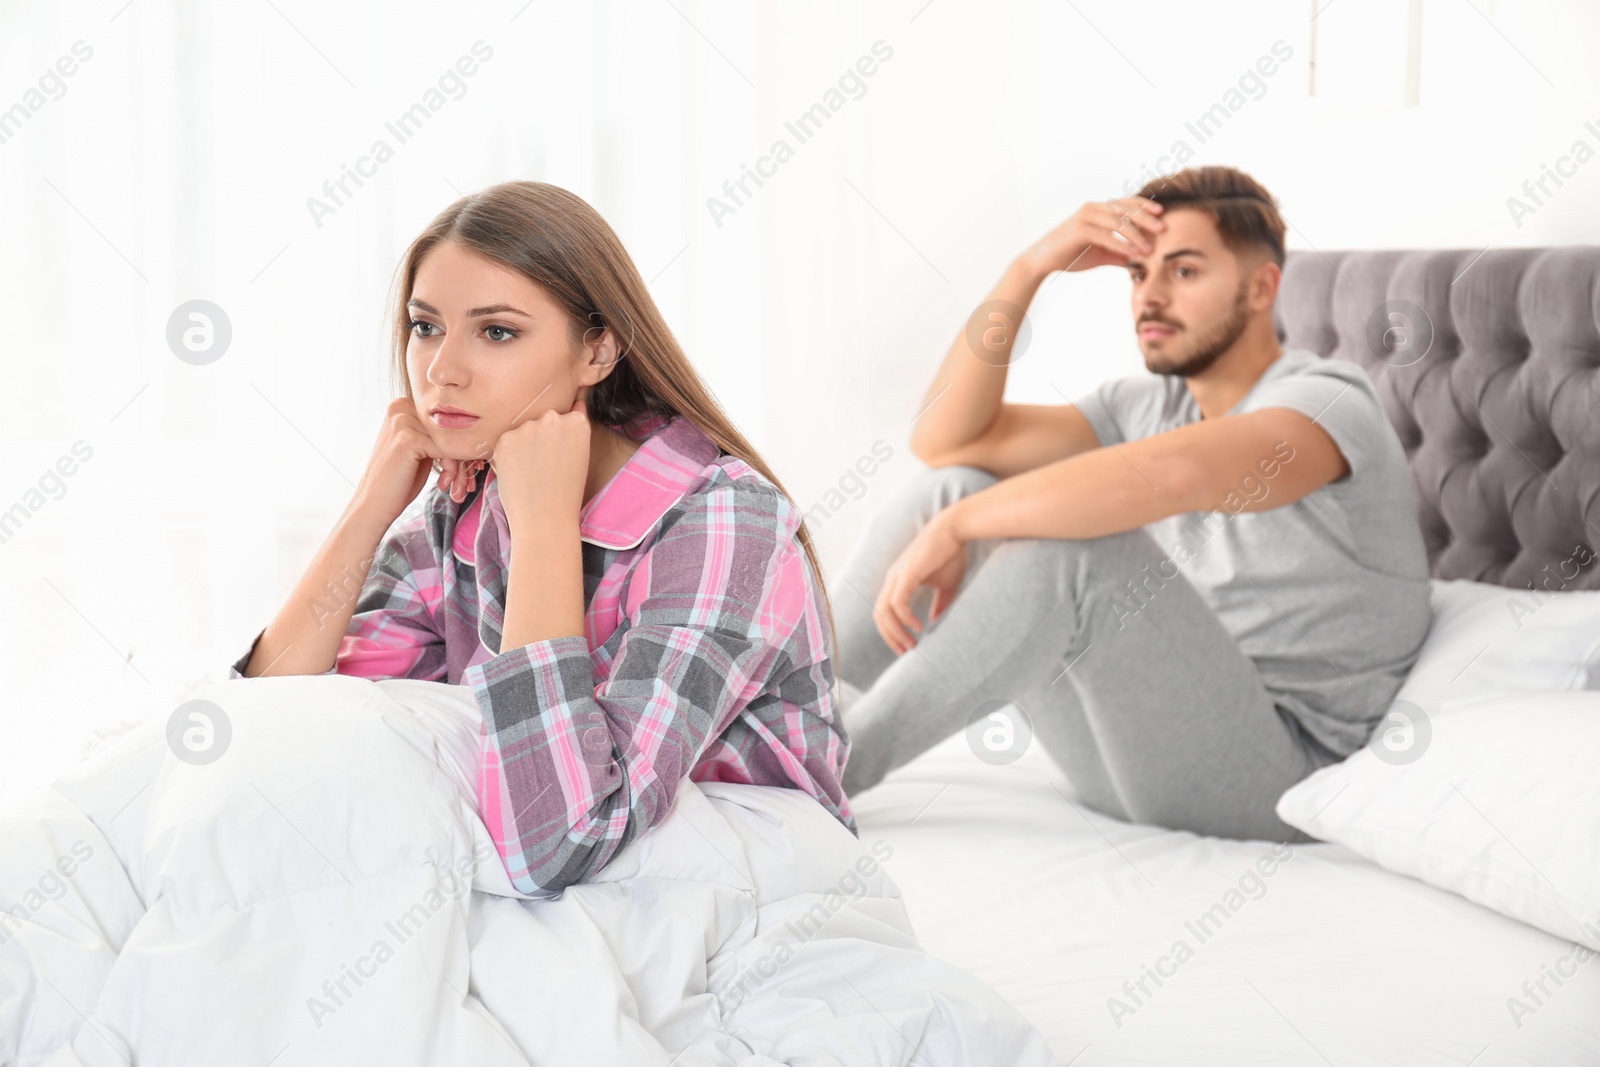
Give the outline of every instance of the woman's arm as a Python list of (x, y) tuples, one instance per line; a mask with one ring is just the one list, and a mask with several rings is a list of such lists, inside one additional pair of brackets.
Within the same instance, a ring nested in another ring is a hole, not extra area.
[[(443, 596), (443, 575), (428, 536), (428, 514), (422, 511), (398, 526), (378, 550), (375, 565), (370, 555), (356, 562), (365, 583), (357, 588), (354, 581), (324, 585), (322, 603), (311, 611), (326, 631), (339, 633), (332, 664), (321, 674), (342, 674), (372, 679), (405, 678), (439, 681), (447, 676), (446, 644), (435, 619)], [(241, 678), (268, 633), (263, 629), (247, 653), (230, 667), (229, 678)], [(275, 668), (257, 673), (293, 673)], [(339, 540), (337, 526), (329, 546)], [(291, 613), (288, 606), (279, 618)]]
[(496, 444), (493, 462), (511, 539), (501, 650), (558, 637), (584, 637), (585, 616), (580, 521), (590, 464), (591, 425), (584, 400), (579, 396), (568, 412), (549, 411), (504, 433)]
[[(463, 672), (462, 683), (474, 689), (487, 726), (479, 783), (480, 808), (515, 887), (529, 895), (562, 889), (600, 870), (619, 850), (670, 812), (679, 785), (734, 719), (785, 676), (822, 658), (820, 610), (793, 532), (799, 521), (787, 499), (770, 485), (743, 482), (716, 486), (693, 499), (635, 565), (622, 587), (623, 633), (604, 680), (598, 686), (588, 641), (575, 633), (536, 637), (525, 645), (514, 645), (515, 636), (571, 629), (572, 589), (551, 596), (565, 602), (546, 611), (516, 598), (542, 599), (539, 563), (550, 562), (552, 578), (571, 577), (564, 564), (536, 552), (508, 598), (506, 638), (498, 655)], [(795, 779), (805, 779), (818, 754), (800, 750), (824, 733), (793, 725), (770, 764), (793, 764)], [(525, 548), (513, 533), (513, 559)]]
[(233, 666), (245, 676), (331, 674), (343, 640), (361, 599), (360, 612), (378, 617), (363, 619), (359, 633), (384, 654), (361, 673), (387, 668), (407, 659), (389, 653), (385, 647), (414, 648), (436, 637), (416, 613), (422, 587), (412, 580), (411, 569), (426, 562), (407, 560), (398, 541), (386, 547), (373, 587), (366, 588), (370, 568), (382, 536), (417, 496), (430, 475), (431, 461), (437, 450), (418, 419), (414, 402), (401, 396), (390, 403), (360, 485), (278, 615), (258, 637), (244, 667)]
[(505, 618), (501, 646), (502, 650), (556, 637), (584, 637), (585, 609), (579, 517), (579, 510), (552, 508), (518, 520), (521, 525), (511, 525), (512, 552), (508, 570)]
[(332, 668), (342, 639), (347, 631), (378, 546), (389, 523), (365, 509), (355, 499), (345, 509), (279, 613), (258, 638), (242, 675), (249, 677), (265, 675), (304, 675), (326, 673)]

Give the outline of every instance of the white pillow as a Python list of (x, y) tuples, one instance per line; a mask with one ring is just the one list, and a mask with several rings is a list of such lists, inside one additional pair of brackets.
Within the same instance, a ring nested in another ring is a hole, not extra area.
[(1467, 580), (1431, 581), (1431, 601), (1434, 619), (1418, 659), (1395, 698), (1418, 706), (1431, 717), (1447, 700), (1494, 691), (1521, 690), (1558, 691), (1600, 687), (1600, 591), (1553, 591), (1517, 589)]
[(1319, 770), (1285, 792), (1275, 808), (1284, 821), (1321, 840), (1339, 843), (1391, 871), (1409, 875), (1561, 937), (1600, 951), (1600, 691), (1500, 693), (1450, 701), (1431, 720), (1432, 737), (1397, 760), (1381, 735), (1344, 761)]

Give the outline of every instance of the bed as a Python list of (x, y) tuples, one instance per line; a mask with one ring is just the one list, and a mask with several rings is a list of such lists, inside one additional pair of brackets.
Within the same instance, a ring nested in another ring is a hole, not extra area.
[(203, 683), (179, 707), (105, 739), (58, 780), (0, 811), (0, 1063), (9, 1067), (400, 1065), (735, 1067), (996, 1063), (1048, 1067), (1046, 1042), (1002, 997), (971, 975), (923, 951), (885, 864), (893, 852), (858, 840), (809, 796), (795, 789), (684, 780), (669, 813), (583, 882), (533, 897), (513, 888), (475, 802), (483, 716), (469, 687), (429, 681), (314, 674)]
[[(1323, 840), (1291, 847), (1216, 839), (1119, 822), (1078, 804), (1070, 780), (1037, 748), (1003, 768), (975, 759), (957, 734), (854, 799), (863, 837), (893, 848), (888, 864), (925, 946), (991, 984), (1041, 1030), (1061, 1064), (1406, 1064), (1411, 1065), (1600, 1064), (1600, 964), (1578, 965), (1582, 946)], [(1290, 252), (1275, 315), (1280, 341), (1365, 367), (1408, 454), (1436, 591), (1527, 590), (1600, 532), (1600, 248)], [(1600, 567), (1573, 565), (1561, 593), (1600, 588)], [(1553, 823), (1572, 813), (1553, 809), (1539, 814)]]
[[(1338, 1064), (1600, 1064), (1600, 963), (1577, 965), (1566, 918), (1600, 920), (1591, 896), (1519, 922), (1486, 891), (1451, 892), (1348, 845), (1224, 841), (1118, 822), (1077, 804), (1071, 782), (1038, 750), (1003, 768), (973, 758), (958, 734), (856, 798), (859, 842), (787, 790), (687, 783), (671, 816), (588, 883), (552, 901), (518, 898), (472, 810), (477, 714), (459, 687), (403, 680), (312, 677), (242, 680), (195, 693), (227, 705), (227, 763), (185, 759), (186, 718), (146, 721), (105, 739), (70, 773), (0, 813), (0, 1065), (418, 1063), (867, 1064)], [(1600, 475), (1592, 430), (1600, 361), (1600, 249), (1290, 254), (1277, 313), (1282, 340), (1366, 366), (1414, 464), (1420, 516), (1442, 604), (1464, 598), (1501, 616), (1501, 595), (1547, 579), (1549, 562), (1591, 542), (1600, 518)], [(1441, 666), (1449, 685), (1542, 662), (1550, 689), (1598, 688), (1583, 671), (1600, 636), (1599, 568), (1574, 564), (1559, 608), (1544, 600), (1503, 649)], [(1600, 783), (1533, 804), (1538, 819), (1576, 827), (1541, 874), (1600, 888)], [(1580, 767), (1600, 738), (1538, 763)], [(1309, 798), (1333, 820), (1348, 802)]]

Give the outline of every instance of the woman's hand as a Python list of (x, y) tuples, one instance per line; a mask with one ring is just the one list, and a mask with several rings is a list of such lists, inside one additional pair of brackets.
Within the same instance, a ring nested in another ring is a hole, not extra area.
[(439, 450), (417, 415), (414, 400), (399, 396), (388, 407), (374, 449), (355, 495), (353, 506), (381, 521), (385, 527), (394, 521), (417, 496), (430, 475), (433, 460), (439, 457)]
[(437, 486), (459, 504), (475, 486), (477, 474), (489, 464), (487, 458), (460, 460), (444, 457), (417, 414), (414, 400), (400, 396), (389, 404), (374, 450), (355, 497), (356, 508), (383, 520), (385, 526), (393, 522), (416, 497), (428, 479), (435, 461), (441, 466)]
[(584, 399), (578, 398), (569, 412), (549, 410), (502, 433), (488, 460), (496, 475), (501, 501), (513, 532), (544, 516), (575, 525), (583, 505), (583, 493), (588, 477), (591, 428)]
[(955, 597), (967, 568), (966, 544), (955, 535), (952, 525), (942, 512), (924, 525), (913, 540), (889, 568), (874, 607), (875, 623), (885, 642), (898, 654), (910, 651), (917, 639), (911, 633), (921, 634), (922, 624), (910, 608), (911, 597), (924, 585), (931, 586), (935, 592), (928, 623), (937, 620)]

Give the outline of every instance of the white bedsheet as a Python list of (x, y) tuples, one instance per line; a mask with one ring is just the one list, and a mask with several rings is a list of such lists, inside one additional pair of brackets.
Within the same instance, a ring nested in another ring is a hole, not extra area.
[[(1485, 1067), (1600, 1064), (1600, 959), (1575, 960), (1573, 945), (1414, 880), (1389, 873), (1335, 845), (1298, 845), (1270, 877), (1239, 883), (1273, 847), (1265, 842), (1233, 842), (1123, 823), (1078, 805), (1067, 779), (1037, 747), (1006, 768), (975, 759), (957, 734), (854, 799), (863, 842), (885, 840), (894, 850), (886, 866), (902, 891), (924, 948), (974, 973), (1009, 999), (1045, 1034), (1060, 1064), (1092, 1065), (1271, 1064)], [(1198, 934), (1186, 926), (1220, 903), (1226, 912)], [(1136, 1000), (1124, 987), (1159, 967), (1171, 977), (1146, 977)]]
[(887, 867), (889, 850), (855, 839), (811, 799), (792, 789), (685, 783), (669, 818), (621, 852), (597, 877), (553, 899), (529, 899), (514, 892), (471, 802), (479, 718), (469, 690), (435, 683), (320, 676), (229, 681), (192, 694), (222, 704), (233, 731), (225, 756), (196, 767), (169, 752), (164, 722), (152, 720), (106, 743), (55, 784), (0, 812), (0, 905), (13, 911), (0, 944), (0, 1065), (343, 1065), (870, 1064), (1049, 1064), (1044, 1039), (990, 988), (920, 950)]

